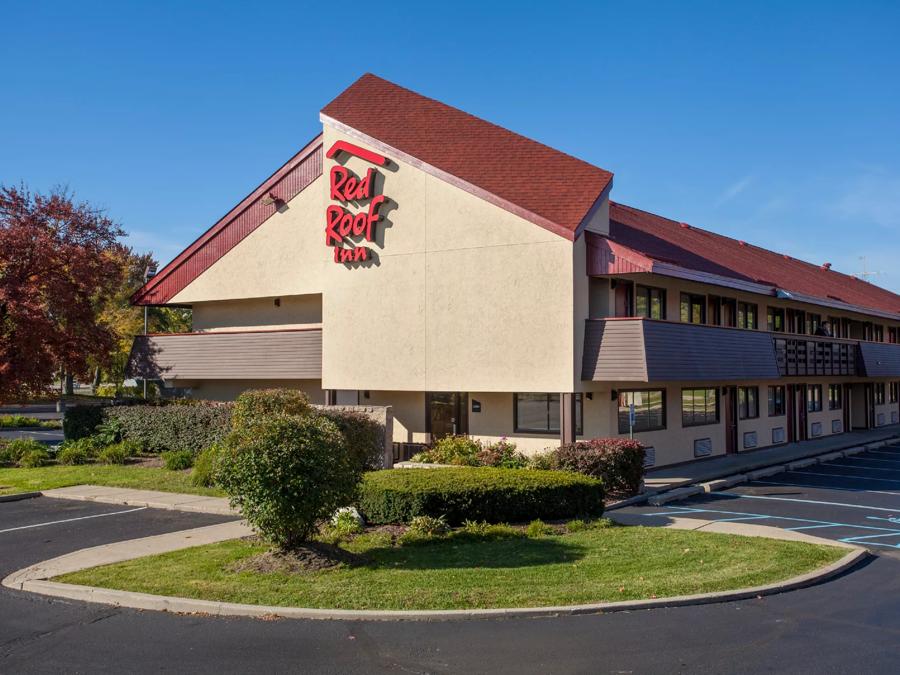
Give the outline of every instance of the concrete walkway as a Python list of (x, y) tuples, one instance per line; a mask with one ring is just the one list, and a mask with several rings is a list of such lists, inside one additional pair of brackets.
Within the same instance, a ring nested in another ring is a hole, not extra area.
[(157, 491), (87, 485), (79, 485), (68, 487), (41, 491), (44, 497), (75, 500), (112, 504), (130, 505), (218, 515), (240, 515), (231, 508), (225, 498)]
[(669, 467), (649, 470), (646, 475), (645, 484), (647, 493), (661, 492), (684, 486), (785, 463), (853, 447), (900, 437), (900, 425), (892, 425), (873, 430), (856, 431), (800, 443), (794, 443), (761, 450), (722, 456)]

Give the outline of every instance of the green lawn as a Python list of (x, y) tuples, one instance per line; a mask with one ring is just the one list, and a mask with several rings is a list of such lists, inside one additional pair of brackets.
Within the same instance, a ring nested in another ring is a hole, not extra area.
[(0, 468), (0, 494), (34, 491), (84, 484), (143, 489), (196, 494), (222, 496), (221, 490), (191, 486), (189, 473), (185, 472), (136, 466), (106, 465), (95, 465), (65, 466), (49, 466), (31, 469), (19, 468)]
[(14, 415), (0, 415), (0, 428), (8, 429), (11, 428), (39, 428), (58, 429), (62, 428), (62, 422), (59, 420), (43, 420), (16, 414)]
[(362, 535), (346, 547), (371, 559), (369, 566), (293, 574), (230, 571), (235, 562), (266, 550), (262, 544), (240, 539), (97, 568), (63, 576), (58, 581), (165, 595), (244, 603), (321, 608), (371, 609), (451, 609), (557, 605), (650, 598), (717, 591), (759, 585), (795, 576), (836, 560), (846, 553), (843, 549), (767, 539), (642, 527), (611, 527), (559, 535), (479, 541), (456, 539), (395, 547), (382, 535)]

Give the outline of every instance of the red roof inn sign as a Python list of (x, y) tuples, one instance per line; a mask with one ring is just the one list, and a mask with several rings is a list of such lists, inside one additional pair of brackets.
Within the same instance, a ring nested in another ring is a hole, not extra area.
[[(375, 195), (375, 180), (378, 173), (375, 168), (369, 168), (364, 178), (360, 178), (346, 167), (336, 164), (330, 169), (329, 186), (329, 198), (333, 203), (326, 208), (326, 245), (334, 247), (334, 263), (349, 263), (367, 261), (374, 255), (368, 247), (356, 244), (350, 240), (363, 238), (369, 242), (375, 241), (375, 226), (381, 217), (377, 210), (385, 201), (385, 195)], [(386, 166), (387, 158), (345, 141), (338, 141), (325, 153), (329, 159), (341, 152), (356, 156), (377, 166)], [(346, 206), (352, 204), (362, 205), (365, 201), (369, 201), (365, 211), (352, 212)]]

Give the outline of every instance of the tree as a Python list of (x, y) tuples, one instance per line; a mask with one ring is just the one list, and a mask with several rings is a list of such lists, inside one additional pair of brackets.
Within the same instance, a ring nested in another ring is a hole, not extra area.
[[(145, 282), (146, 270), (158, 267), (152, 253), (139, 254), (126, 247), (113, 254), (117, 261), (120, 276), (114, 293), (107, 298), (99, 315), (100, 322), (109, 327), (116, 335), (115, 345), (105, 362), (106, 370), (108, 374), (107, 380), (119, 385), (125, 380), (125, 368), (134, 336), (144, 332), (144, 317), (143, 308), (131, 305), (130, 298)], [(183, 332), (189, 331), (191, 327), (191, 313), (189, 309), (160, 307), (149, 307), (148, 312), (148, 329), (150, 333)], [(101, 367), (99, 361), (96, 366)]]
[(117, 240), (125, 233), (100, 210), (84, 202), (76, 203), (65, 190), (55, 189), (47, 195), (32, 193), (26, 187), (0, 187), (0, 402), (46, 393), (57, 373), (63, 371), (78, 377), (87, 377), (92, 363), (107, 363), (115, 343), (115, 333), (108, 325), (98, 321), (99, 312), (106, 298), (113, 294), (121, 280), (121, 268), (117, 260), (125, 249)]

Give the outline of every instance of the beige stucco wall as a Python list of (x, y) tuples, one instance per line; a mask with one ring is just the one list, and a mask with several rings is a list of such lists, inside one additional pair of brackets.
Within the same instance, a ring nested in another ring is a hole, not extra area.
[(320, 293), (297, 296), (286, 296), (278, 298), (279, 305), (274, 297), (258, 298), (253, 299), (197, 302), (192, 305), (193, 331), (217, 331), (259, 329), (282, 329), (308, 327), (321, 324), (322, 316), (322, 301)]
[(361, 405), (391, 406), (394, 415), (393, 438), (394, 442), (419, 443), (427, 442), (425, 415), (425, 392), (395, 391), (369, 391), (369, 392), (368, 399), (362, 393), (359, 400)]

